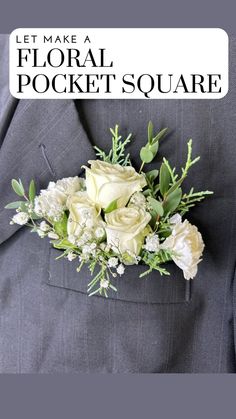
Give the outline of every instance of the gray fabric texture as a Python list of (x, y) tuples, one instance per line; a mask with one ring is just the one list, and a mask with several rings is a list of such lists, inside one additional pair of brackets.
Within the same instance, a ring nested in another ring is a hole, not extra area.
[[(0, 373), (67, 373), (71, 372), (128, 373), (216, 373), (235, 372), (235, 330), (236, 295), (234, 278), (236, 253), (236, 164), (236, 39), (230, 39), (230, 90), (225, 98), (218, 100), (87, 100), (80, 101), (62, 100), (22, 100), (18, 102), (6, 94), (6, 81), (1, 78), (6, 75), (5, 58), (0, 62), (1, 73), (0, 122), (2, 137), (0, 155)], [(81, 173), (81, 165), (94, 156), (93, 144), (109, 149), (110, 137), (109, 128), (118, 123), (124, 135), (131, 130), (134, 135), (130, 150), (134, 164), (138, 169), (139, 163), (138, 151), (146, 139), (146, 127), (150, 118), (157, 127), (170, 126), (169, 134), (161, 144), (159, 157), (152, 167), (159, 166), (163, 154), (179, 169), (186, 156), (186, 144), (189, 137), (193, 138), (193, 147), (195, 155), (201, 154), (201, 160), (193, 169), (184, 187), (187, 191), (192, 184), (198, 189), (214, 189), (214, 195), (190, 212), (189, 220), (197, 225), (203, 236), (206, 247), (197, 278), (192, 281), (190, 290), (177, 267), (170, 265), (171, 277), (167, 279), (153, 273), (148, 280), (137, 279), (142, 267), (128, 268), (124, 279), (119, 279), (119, 293), (108, 300), (100, 296), (90, 297), (86, 296), (86, 285), (90, 277), (85, 270), (80, 275), (75, 272), (76, 265), (63, 260), (54, 261), (57, 251), (50, 248), (49, 242), (29, 233), (28, 229), (9, 226), (10, 211), (4, 210), (4, 205), (15, 199), (10, 186), (10, 179), (20, 177), (26, 183), (35, 177), (38, 190), (54, 179)], [(6, 45), (7, 38), (1, 37), (1, 45)], [(1, 48), (0, 56), (5, 57)]]

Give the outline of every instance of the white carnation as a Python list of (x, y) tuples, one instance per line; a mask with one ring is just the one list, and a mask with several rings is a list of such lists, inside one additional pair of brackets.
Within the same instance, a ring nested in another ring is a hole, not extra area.
[(48, 186), (48, 190), (52, 190), (55, 188), (64, 193), (67, 197), (75, 193), (84, 189), (85, 185), (85, 180), (77, 176), (75, 177), (62, 178), (56, 182), (50, 182)]
[(48, 218), (52, 219), (56, 221), (59, 220), (63, 213), (66, 208), (65, 205), (66, 200), (66, 196), (61, 192), (60, 192), (55, 188), (56, 189), (48, 190), (41, 190), (40, 195), (35, 198), (35, 204), (34, 209), (36, 214), (43, 217), (44, 216)]
[(165, 240), (161, 246), (164, 249), (171, 250), (169, 251), (173, 252), (172, 258), (178, 267), (183, 270), (184, 277), (188, 280), (194, 278), (197, 273), (197, 266), (201, 259), (202, 253), (204, 249), (204, 244), (201, 235), (196, 226), (192, 225), (186, 220), (183, 222), (179, 222), (173, 227), (171, 235)]
[(28, 214), (24, 212), (19, 212), (13, 216), (12, 220), (14, 224), (23, 225), (24, 225), (28, 222), (29, 218)]
[(35, 203), (34, 210), (37, 215), (46, 217), (52, 219), (56, 221), (61, 217), (66, 208), (66, 202), (68, 197), (83, 188), (83, 179), (76, 177), (70, 177), (59, 180), (56, 182), (49, 182), (48, 188), (40, 191), (40, 195), (35, 198)]

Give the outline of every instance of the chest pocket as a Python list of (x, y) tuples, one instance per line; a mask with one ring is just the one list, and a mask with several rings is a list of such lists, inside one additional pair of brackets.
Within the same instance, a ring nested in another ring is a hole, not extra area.
[[(113, 279), (113, 283), (119, 291), (115, 292), (109, 289), (109, 297), (113, 299), (132, 302), (161, 304), (180, 303), (186, 303), (190, 302), (191, 296), (191, 281), (186, 281), (183, 276), (182, 271), (172, 263), (168, 263), (167, 269), (169, 270), (171, 276), (161, 276), (156, 270), (145, 277), (139, 279), (139, 275), (146, 270), (146, 267), (137, 265), (130, 266), (126, 266), (124, 275)], [(48, 285), (54, 286), (82, 293), (87, 294), (87, 286), (92, 278), (88, 269), (85, 265), (80, 272), (76, 272), (76, 268), (78, 264), (75, 260), (71, 262), (65, 259), (54, 260), (61, 254), (57, 249), (50, 248), (50, 254), (48, 272), (49, 274), (47, 280)], [(105, 298), (98, 294), (96, 295), (100, 298)]]

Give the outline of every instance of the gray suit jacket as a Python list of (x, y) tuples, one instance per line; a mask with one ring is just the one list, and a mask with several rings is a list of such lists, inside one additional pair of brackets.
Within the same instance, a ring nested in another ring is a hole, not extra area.
[[(235, 333), (235, 309), (236, 209), (236, 137), (236, 93), (235, 88), (236, 40), (232, 38), (230, 49), (230, 90), (227, 96), (220, 100), (129, 100), (90, 100), (84, 101), (58, 100), (17, 100), (10, 97), (5, 78), (7, 72), (1, 72), (0, 127), (0, 359), (0, 373), (104, 372), (189, 372), (234, 372), (236, 367), (234, 339)], [(38, 189), (45, 187), (50, 180), (81, 173), (81, 165), (94, 156), (93, 144), (109, 148), (110, 136), (108, 129), (118, 123), (124, 134), (131, 130), (135, 136), (130, 148), (134, 164), (139, 165), (138, 150), (146, 140), (146, 125), (150, 119), (159, 127), (170, 126), (170, 133), (161, 144), (159, 157), (152, 166), (159, 166), (163, 154), (178, 168), (185, 159), (187, 138), (193, 137), (194, 153), (201, 155), (200, 163), (194, 167), (186, 183), (186, 189), (193, 184), (197, 189), (214, 189), (215, 195), (192, 211), (189, 219), (198, 226), (203, 235), (206, 247), (197, 278), (193, 280), (190, 289), (178, 268), (170, 264), (171, 276), (165, 279), (154, 273), (147, 279), (138, 279), (141, 267), (128, 267), (125, 277), (118, 280), (118, 292), (107, 299), (99, 296), (91, 297), (86, 296), (86, 285), (90, 278), (86, 270), (76, 274), (76, 264), (63, 260), (55, 261), (58, 251), (51, 249), (47, 239), (41, 239), (24, 228), (9, 225), (10, 211), (3, 208), (5, 204), (15, 199), (10, 186), (11, 177), (20, 178), (27, 183), (32, 177), (36, 180)], [(1, 47), (1, 69), (5, 61), (6, 54)], [(1, 37), (1, 45), (6, 45), (6, 38)]]

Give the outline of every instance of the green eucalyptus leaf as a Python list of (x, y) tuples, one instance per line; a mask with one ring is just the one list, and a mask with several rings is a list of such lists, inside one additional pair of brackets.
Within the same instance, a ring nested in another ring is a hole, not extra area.
[(148, 172), (145, 173), (147, 174), (145, 174), (149, 181), (152, 182), (158, 177), (158, 175), (159, 171), (155, 169), (153, 170), (152, 170)]
[(17, 201), (10, 203), (5, 206), (5, 209), (18, 209), (24, 201)]
[(104, 214), (105, 212), (106, 214), (111, 212), (117, 209), (117, 205), (118, 199), (113, 200), (104, 210)]
[(152, 208), (155, 212), (157, 215), (162, 216), (163, 216), (164, 212), (163, 206), (162, 206), (161, 202), (151, 197), (150, 198), (149, 196), (148, 201), (150, 204)]
[(152, 144), (151, 143), (153, 138), (153, 125), (152, 121), (149, 121), (148, 126), (148, 143)]
[(150, 189), (146, 189), (142, 192), (145, 197), (149, 196), (151, 194), (151, 190)]
[(176, 210), (181, 200), (182, 196), (182, 192), (181, 188), (178, 188), (168, 195), (167, 196), (163, 204), (165, 214), (170, 213), (171, 213)]
[(141, 160), (145, 163), (149, 163), (153, 160), (154, 156), (150, 149), (146, 146), (144, 147), (142, 147), (140, 152), (140, 156)]
[(29, 197), (30, 201), (33, 201), (35, 197), (36, 193), (36, 189), (34, 180), (31, 180), (29, 188)]
[(19, 183), (16, 179), (12, 179), (11, 184), (13, 189), (16, 194), (20, 196), (24, 196), (25, 192), (24, 193), (24, 188), (21, 181), (19, 179)]
[(155, 141), (155, 143), (160, 141), (161, 137), (162, 139), (166, 133), (166, 132), (168, 129), (169, 128), (165, 128), (161, 130), (153, 139), (153, 144)]
[(153, 153), (154, 157), (155, 157), (158, 151), (159, 147), (159, 143), (157, 142), (153, 144), (152, 144), (149, 149), (151, 149), (149, 150)]
[(163, 197), (165, 195), (169, 188), (169, 185), (171, 181), (171, 177), (168, 169), (164, 162), (162, 164), (160, 170), (160, 191)]
[(167, 194), (168, 195), (170, 194), (181, 185), (184, 179), (182, 178), (180, 178), (177, 182), (176, 180), (176, 184), (175, 182), (168, 191)]

